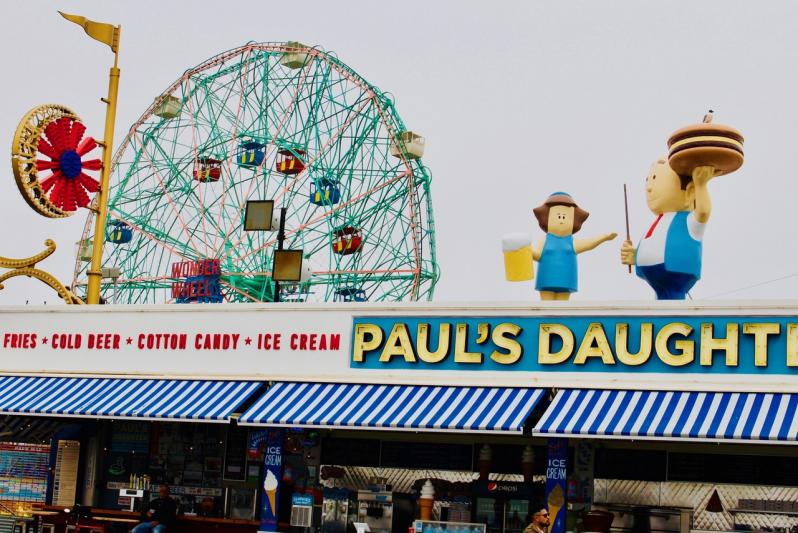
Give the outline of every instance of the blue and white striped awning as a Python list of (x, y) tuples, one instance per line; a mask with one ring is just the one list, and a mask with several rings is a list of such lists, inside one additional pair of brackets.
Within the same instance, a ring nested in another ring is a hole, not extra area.
[(798, 395), (777, 393), (680, 392), (605, 390), (561, 390), (533, 429), (533, 434), (588, 437), (675, 440), (762, 442), (785, 442), (796, 443), (798, 439)]
[(196, 380), (88, 378), (2, 376), (0, 380), (0, 414), (106, 418), (123, 418), (223, 422), (228, 421), (233, 411), (263, 385), (259, 382)]
[(310, 427), (423, 431), (482, 432), (522, 433), (523, 424), (543, 395), (543, 390), (520, 388), (503, 388), (348, 384), (302, 383), (284, 382), (275, 384), (239, 418), (239, 424), (293, 427)]

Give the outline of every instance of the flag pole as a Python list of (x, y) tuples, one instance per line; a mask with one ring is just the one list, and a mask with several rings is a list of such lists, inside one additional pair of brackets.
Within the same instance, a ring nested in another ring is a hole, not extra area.
[(114, 63), (110, 70), (108, 94), (107, 98), (100, 98), (107, 105), (105, 121), (104, 136), (101, 146), (103, 150), (102, 167), (98, 199), (96, 209), (96, 214), (91, 265), (88, 271), (87, 304), (99, 304), (102, 275), (102, 255), (105, 237), (110, 174), (113, 145), (115, 120), (120, 72), (118, 65), (118, 53), (121, 25), (114, 28), (114, 43), (112, 47), (114, 54)]

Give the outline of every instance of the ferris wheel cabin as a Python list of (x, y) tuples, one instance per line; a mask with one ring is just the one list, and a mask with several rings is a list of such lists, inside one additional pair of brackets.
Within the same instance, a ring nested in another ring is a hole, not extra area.
[(180, 114), (182, 107), (182, 103), (180, 99), (172, 95), (163, 95), (155, 100), (159, 102), (155, 110), (154, 114), (159, 117), (166, 120), (178, 117)]
[(279, 149), (277, 153), (277, 158), (275, 164), (275, 170), (278, 172), (289, 175), (300, 174), (305, 168), (303, 160), (306, 151), (300, 150)]
[(254, 141), (249, 141), (243, 143), (240, 145), (236, 161), (240, 167), (251, 168), (261, 165), (265, 157), (264, 145)]
[(363, 302), (367, 301), (367, 297), (365, 291), (361, 289), (357, 289), (356, 287), (342, 287), (344, 288), (337, 289), (334, 294), (334, 302)]
[(308, 49), (305, 45), (299, 42), (289, 41), (285, 45), (289, 50), (284, 53), (280, 60), (280, 64), (291, 69), (298, 69), (304, 67), (307, 63), (309, 59), (309, 55), (302, 50)]
[(361, 229), (350, 226), (344, 226), (334, 231), (333, 252), (340, 255), (350, 255), (362, 251), (363, 241)]
[(398, 134), (396, 139), (391, 146), (391, 155), (395, 157), (402, 157), (403, 153), (407, 159), (418, 159), (423, 156), (425, 147), (425, 141), (424, 137), (411, 131), (403, 131)]
[(199, 158), (195, 164), (195, 167), (193, 173), (194, 179), (200, 182), (218, 182), (221, 176), (221, 161), (213, 158)]
[(340, 202), (341, 194), (339, 184), (329, 179), (321, 179), (313, 182), (311, 186), (310, 201), (313, 204), (321, 206), (329, 206), (334, 205)]
[(132, 229), (128, 224), (120, 220), (114, 220), (109, 224), (108, 240), (112, 243), (119, 245), (129, 243), (132, 239)]

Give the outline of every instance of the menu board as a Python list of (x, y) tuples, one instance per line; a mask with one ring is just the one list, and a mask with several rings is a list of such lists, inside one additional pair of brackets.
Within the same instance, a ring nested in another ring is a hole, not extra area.
[(670, 453), (668, 457), (668, 479), (674, 481), (686, 481), (742, 484), (795, 485), (795, 481), (798, 477), (798, 461), (792, 456), (733, 455), (719, 454)]
[(80, 445), (79, 441), (59, 440), (58, 445), (54, 475), (53, 492), (53, 505), (70, 506), (75, 505), (77, 489), (78, 465), (80, 453)]
[(667, 455), (665, 451), (653, 450), (639, 450), (598, 448), (596, 452), (595, 463), (595, 478), (651, 481), (666, 481)]
[(380, 454), (380, 441), (372, 439), (326, 438), (322, 446), (321, 459), (322, 464), (342, 466), (354, 466), (375, 467), (379, 466)]
[(438, 469), (447, 470), (472, 470), (472, 446), (467, 444), (431, 443), (395, 441), (383, 441), (381, 449), (381, 466), (385, 467)]
[(49, 445), (0, 443), (0, 500), (9, 501), (44, 502), (46, 497), (48, 465), (50, 449)]
[(127, 420), (113, 420), (113, 428), (111, 440), (111, 452), (131, 452), (143, 454), (148, 453), (150, 440), (149, 425), (147, 422)]

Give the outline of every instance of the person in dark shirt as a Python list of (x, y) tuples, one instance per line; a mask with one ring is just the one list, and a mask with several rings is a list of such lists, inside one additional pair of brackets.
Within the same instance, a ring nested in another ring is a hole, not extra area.
[(132, 533), (164, 533), (168, 528), (172, 526), (176, 518), (177, 510), (177, 505), (174, 499), (171, 498), (168, 485), (161, 485), (159, 488), (159, 498), (151, 501), (146, 515), (148, 520), (137, 525), (132, 531)]

